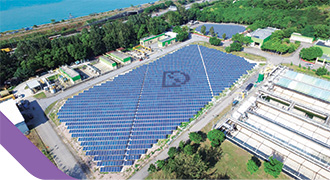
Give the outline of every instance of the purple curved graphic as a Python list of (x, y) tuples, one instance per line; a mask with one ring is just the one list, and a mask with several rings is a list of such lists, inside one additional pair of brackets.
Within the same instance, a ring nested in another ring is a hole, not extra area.
[(61, 171), (39, 151), (39, 149), (27, 138), (16, 128), (2, 112), (0, 112), (0, 144), (32, 175), (40, 179), (74, 179)]

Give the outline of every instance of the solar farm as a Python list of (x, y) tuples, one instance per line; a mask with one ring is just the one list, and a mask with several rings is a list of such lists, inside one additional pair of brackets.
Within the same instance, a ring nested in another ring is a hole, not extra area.
[(243, 58), (197, 45), (189, 45), (148, 64), (141, 66), (102, 84), (89, 89), (67, 100), (58, 113), (59, 122), (64, 123), (72, 137), (77, 138), (87, 155), (92, 156), (100, 168), (100, 172), (120, 172), (124, 166), (131, 165), (144, 154), (160, 139), (165, 139), (184, 122), (188, 122), (202, 107), (212, 100), (213, 96), (217, 95), (230, 86), (249, 70), (256, 65), (248, 62)]
[(298, 179), (328, 179), (330, 176), (330, 102), (329, 96), (330, 90), (330, 82), (303, 74), (299, 73), (283, 68), (278, 68), (262, 87), (260, 87), (255, 97), (251, 97), (246, 101), (235, 111), (230, 119), (237, 124), (237, 130), (232, 132), (227, 138), (246, 149), (264, 159), (273, 156), (284, 163), (283, 170), (290, 174)]
[[(236, 25), (220, 24), (204, 24), (205, 28), (206, 26), (206, 31), (207, 35), (209, 33), (209, 29), (212, 27), (214, 28), (214, 32), (218, 35), (219, 38), (222, 38), (222, 36), (225, 32), (226, 36), (226, 39), (230, 39), (231, 37), (237, 33), (241, 33), (245, 31), (245, 27), (240, 25)], [(198, 27), (195, 30), (200, 32), (201, 30), (202, 25)]]

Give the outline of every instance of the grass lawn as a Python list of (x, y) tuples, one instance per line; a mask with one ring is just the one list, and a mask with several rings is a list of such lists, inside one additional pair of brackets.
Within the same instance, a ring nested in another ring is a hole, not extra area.
[(46, 96), (44, 92), (41, 92), (33, 96), (34, 97), (38, 99), (46, 98)]
[(231, 110), (232, 106), (231, 104), (229, 105), (217, 116), (205, 126), (203, 128), (201, 131), (205, 133), (210, 132), (208, 131), (212, 130), (212, 126), (219, 120), (228, 112)]
[[(250, 158), (251, 160), (252, 155), (246, 151), (232, 143), (227, 140), (225, 140), (221, 146), (223, 151), (223, 156), (220, 160), (215, 166), (214, 168), (215, 170), (216, 168), (219, 173), (228, 175), (231, 179), (275, 179), (274, 177), (270, 175), (265, 173), (263, 167), (264, 169), (263, 164), (259, 167), (259, 170), (255, 173), (251, 175), (247, 170), (247, 168), (246, 163), (247, 163)], [(290, 179), (289, 177), (282, 172), (277, 179)]]
[(27, 87), (26, 85), (24, 89), (28, 89), (28, 85)]
[(30, 130), (30, 134), (26, 136), (44, 155), (56, 166), (56, 165), (53, 158), (49, 153), (42, 141), (38, 135), (35, 129), (31, 129), (33, 130)]
[[(244, 57), (248, 59), (261, 62), (266, 61), (267, 61), (265, 57), (252, 54), (247, 53), (240, 51), (238, 52), (231, 52), (231, 54), (233, 54), (237, 56)], [(221, 46), (214, 46), (208, 43), (204, 42), (200, 42), (196, 44), (202, 45), (206, 47), (216, 49), (223, 52), (227, 52), (225, 51), (225, 47)]]
[[(225, 175), (232, 179), (276, 179), (270, 175), (265, 173), (264, 170), (263, 162), (261, 159), (262, 164), (257, 172), (251, 175), (247, 170), (247, 163), (249, 159), (251, 159), (252, 155), (246, 151), (227, 140), (226, 140), (221, 144), (222, 152), (222, 157), (213, 167), (208, 170), (209, 174), (215, 171), (223, 176)], [(169, 174), (162, 171), (158, 171), (154, 173), (150, 173), (146, 179), (175, 179), (175, 173)], [(291, 179), (287, 175), (282, 172), (277, 179)], [(201, 143), (200, 147), (210, 146), (210, 142), (211, 141), (207, 140)]]

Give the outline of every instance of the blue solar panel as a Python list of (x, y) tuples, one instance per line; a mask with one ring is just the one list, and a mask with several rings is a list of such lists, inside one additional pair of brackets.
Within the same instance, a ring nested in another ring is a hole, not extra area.
[(123, 167), (121, 166), (117, 167), (104, 167), (100, 168), (100, 172), (120, 172), (121, 171)]
[[(214, 28), (214, 32), (218, 35), (218, 37), (222, 38), (222, 36), (225, 32), (226, 35), (226, 38), (231, 38), (234, 34), (243, 32), (245, 31), (245, 27), (244, 26), (236, 25), (230, 25), (220, 24), (222, 25), (216, 24), (203, 24), (206, 28), (206, 32), (209, 33), (209, 29), (212, 27)], [(200, 32), (201, 30), (202, 25), (198, 27), (195, 29)]]
[(94, 160), (101, 166), (100, 172), (121, 172), (122, 166), (131, 165), (155, 143), (160, 139), (164, 139), (175, 130), (183, 122), (187, 122), (206, 104), (213, 98), (201, 57), (202, 53), (209, 80), (214, 94), (218, 94), (233, 83), (243, 74), (254, 66), (242, 58), (200, 46), (200, 53), (197, 45), (190, 45), (146, 65), (139, 67), (124, 75), (120, 75), (113, 80), (94, 87), (67, 100), (58, 113), (59, 120), (66, 125), (73, 137), (77, 137), (87, 155), (94, 156)]

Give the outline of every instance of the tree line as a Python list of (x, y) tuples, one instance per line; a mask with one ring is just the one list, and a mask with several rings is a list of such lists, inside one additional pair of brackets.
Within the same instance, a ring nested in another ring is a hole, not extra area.
[(170, 24), (160, 17), (151, 18), (148, 14), (139, 14), (137, 15), (128, 17), (128, 21), (124, 24), (122, 21), (108, 22), (102, 26), (92, 26), (89, 30), (83, 29), (81, 33), (73, 36), (59, 38), (51, 40), (44, 36), (39, 37), (18, 42), (15, 52), (11, 55), (1, 51), (1, 61), (0, 65), (1, 73), (1, 85), (6, 80), (12, 77), (19, 77), (23, 79), (33, 76), (43, 71), (56, 68), (61, 65), (65, 64), (69, 64), (77, 60), (86, 59), (91, 57), (100, 55), (108, 51), (114, 50), (120, 47), (129, 48), (127, 47), (132, 47), (139, 43), (139, 39), (146, 36), (160, 34), (170, 28)]
[(247, 29), (255, 30), (258, 28), (273, 27), (283, 29), (291, 28), (293, 31), (298, 32), (306, 36), (323, 38), (326, 39), (330, 37), (330, 26), (329, 11), (320, 9), (317, 6), (324, 5), (330, 5), (329, 0), (291, 0), (288, 2), (285, 0), (247, 0), (245, 1), (238, 1), (234, 3), (231, 1), (224, 1), (216, 3), (214, 6), (206, 7), (201, 11), (196, 10), (197, 18), (200, 21), (206, 22), (207, 21), (221, 23), (236, 23), (249, 25)]

